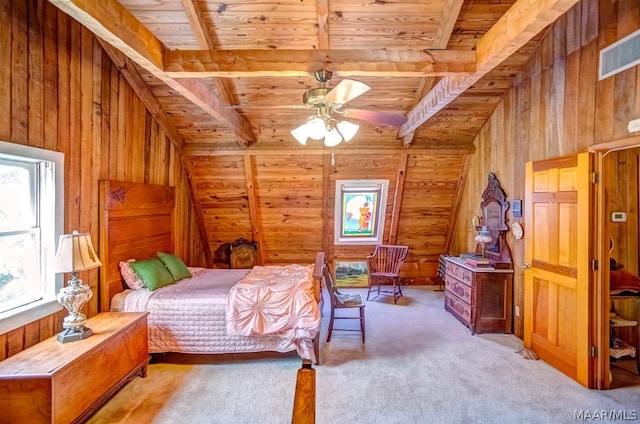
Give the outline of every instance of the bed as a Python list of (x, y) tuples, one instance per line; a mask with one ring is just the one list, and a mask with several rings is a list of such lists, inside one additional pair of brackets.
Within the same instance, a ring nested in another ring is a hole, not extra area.
[(322, 296), (320, 286), (324, 256), (320, 251), (312, 264), (291, 264), (280, 266), (256, 266), (250, 269), (225, 269), (187, 268), (190, 276), (152, 291), (144, 287), (129, 287), (124, 280), (121, 266), (135, 260), (138, 264), (163, 252), (174, 259), (174, 188), (169, 186), (105, 180), (100, 182), (100, 251), (102, 263), (99, 294), (100, 310), (149, 311), (148, 321), (149, 347), (151, 353), (167, 353), (214, 354), (297, 351), (301, 357), (319, 363), (318, 348)]

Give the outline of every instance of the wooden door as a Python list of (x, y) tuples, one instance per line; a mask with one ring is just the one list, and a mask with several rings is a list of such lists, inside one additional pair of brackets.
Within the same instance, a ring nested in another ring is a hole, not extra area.
[(591, 339), (590, 332), (591, 308), (590, 289), (593, 279), (591, 268), (592, 215), (593, 185), (590, 181), (593, 160), (591, 153), (582, 153), (576, 156), (527, 163), (526, 170), (525, 214), (525, 264), (524, 309), (524, 345), (538, 354), (540, 358), (587, 387), (591, 387)]

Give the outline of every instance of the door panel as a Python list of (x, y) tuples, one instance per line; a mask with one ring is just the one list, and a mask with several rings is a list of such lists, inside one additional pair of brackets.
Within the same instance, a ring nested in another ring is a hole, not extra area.
[(532, 266), (525, 271), (524, 304), (524, 343), (544, 360), (585, 386), (589, 385), (590, 364), (589, 307), (592, 273), (589, 268), (590, 258), (590, 204), (591, 194), (590, 177), (592, 160), (589, 152), (576, 156), (528, 163), (526, 168), (525, 223), (526, 244), (525, 249), (525, 262)]

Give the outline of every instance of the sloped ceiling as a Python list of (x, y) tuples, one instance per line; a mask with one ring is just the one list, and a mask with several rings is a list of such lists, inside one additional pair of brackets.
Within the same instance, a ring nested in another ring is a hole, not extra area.
[(520, 68), (527, 62), (544, 28), (573, 6), (578, 0), (381, 0), (365, 1), (329, 0), (229, 1), (192, 0), (49, 0), (95, 33), (147, 105), (185, 155), (206, 155), (241, 149), (299, 149), (322, 148), (321, 142), (311, 142), (304, 148), (288, 133), (314, 113), (302, 104), (303, 91), (318, 85), (312, 73), (322, 69), (334, 72), (329, 89), (346, 77), (370, 84), (372, 90), (348, 103), (348, 107), (396, 113), (409, 117), (407, 123), (398, 128), (357, 121), (362, 126), (357, 136), (341, 149), (356, 149), (449, 146), (467, 149)]

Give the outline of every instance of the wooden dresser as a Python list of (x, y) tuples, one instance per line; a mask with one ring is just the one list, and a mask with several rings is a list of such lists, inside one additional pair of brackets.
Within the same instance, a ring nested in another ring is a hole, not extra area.
[(445, 257), (445, 309), (451, 313), (474, 333), (490, 333), (495, 332), (512, 333), (512, 297), (513, 269), (504, 269), (488, 270), (471, 267), (458, 257)]
[(149, 358), (147, 336), (147, 313), (109, 313), (100, 314), (88, 320), (87, 326), (95, 333), (87, 339), (63, 344), (58, 342), (54, 336), (0, 362), (0, 423), (55, 423), (66, 424), (84, 421), (116, 391), (137, 374), (145, 376)]

